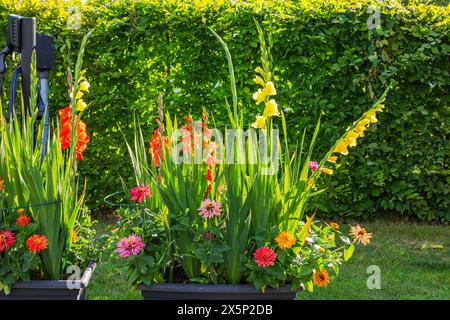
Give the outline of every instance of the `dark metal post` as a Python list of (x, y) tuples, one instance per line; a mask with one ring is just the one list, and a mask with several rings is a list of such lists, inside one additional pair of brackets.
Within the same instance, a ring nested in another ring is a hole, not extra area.
[(26, 116), (29, 112), (31, 115), (30, 100), (31, 71), (32, 53), (36, 46), (36, 22), (35, 18), (22, 17), (21, 22), (21, 31), (22, 35), (21, 42), (22, 45), (21, 50), (21, 57), (22, 79), (22, 89), (24, 105), (24, 112)]

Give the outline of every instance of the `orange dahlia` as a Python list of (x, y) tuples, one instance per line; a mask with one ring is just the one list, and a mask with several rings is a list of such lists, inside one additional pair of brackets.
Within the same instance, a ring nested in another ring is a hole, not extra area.
[(16, 220), (16, 224), (21, 227), (25, 227), (26, 226), (31, 222), (31, 218), (27, 215), (25, 214), (21, 214)]
[(321, 270), (315, 270), (313, 278), (314, 285), (315, 283), (319, 288), (328, 286), (329, 280), (329, 274), (327, 270), (325, 269)]
[(39, 253), (47, 248), (48, 244), (46, 237), (43, 235), (32, 235), (27, 239), (26, 244), (28, 248), (28, 250), (32, 253)]
[(372, 234), (373, 233), (367, 233), (366, 229), (365, 228), (361, 228), (359, 224), (355, 226), (351, 226), (350, 234), (352, 237), (354, 242), (360, 243), (364, 245), (364, 246), (370, 243), (371, 242)]

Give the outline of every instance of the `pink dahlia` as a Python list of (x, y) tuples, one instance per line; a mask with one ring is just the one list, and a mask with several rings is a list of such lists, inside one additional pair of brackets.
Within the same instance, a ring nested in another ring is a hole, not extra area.
[(5, 230), (0, 232), (0, 252), (11, 247), (16, 241), (15, 234), (12, 232), (8, 230)]
[(318, 169), (318, 163), (314, 161), (310, 161), (309, 164), (309, 168), (314, 171)]
[(212, 218), (215, 216), (219, 216), (221, 213), (221, 204), (212, 200), (208, 198), (206, 198), (202, 203), (200, 207), (201, 208), (196, 209), (198, 210), (200, 215), (204, 218)]
[(126, 258), (130, 256), (131, 255), (138, 255), (145, 246), (145, 245), (142, 241), (141, 237), (134, 234), (133, 234), (128, 237), (122, 239), (118, 242), (116, 252), (119, 253), (119, 254), (121, 258)]
[(142, 202), (144, 198), (152, 196), (151, 195), (151, 191), (149, 187), (150, 186), (143, 185), (142, 186), (138, 186), (131, 189), (130, 192), (130, 193), (132, 196), (131, 200), (135, 202), (141, 203)]
[(272, 266), (276, 263), (275, 262), (277, 256), (274, 250), (270, 249), (270, 248), (265, 246), (257, 249), (254, 254), (254, 258), (259, 267), (265, 267)]

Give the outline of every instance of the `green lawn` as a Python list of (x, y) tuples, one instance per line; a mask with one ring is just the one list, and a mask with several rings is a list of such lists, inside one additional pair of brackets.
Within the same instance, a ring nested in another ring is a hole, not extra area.
[[(312, 293), (302, 293), (298, 294), (298, 299), (445, 299), (450, 300), (450, 227), (446, 226), (378, 221), (380, 222), (364, 223), (368, 230), (375, 235), (372, 244), (364, 248), (359, 246), (354, 255), (346, 264), (342, 266), (340, 276), (325, 289), (317, 289)], [(97, 267), (88, 291), (89, 299), (141, 299), (140, 292), (130, 290), (125, 281), (125, 276), (119, 273), (115, 264), (105, 259)], [(381, 289), (368, 289), (366, 283), (369, 276), (366, 269), (372, 265), (379, 266), (381, 273)], [(441, 245), (442, 248), (432, 248), (431, 245)]]

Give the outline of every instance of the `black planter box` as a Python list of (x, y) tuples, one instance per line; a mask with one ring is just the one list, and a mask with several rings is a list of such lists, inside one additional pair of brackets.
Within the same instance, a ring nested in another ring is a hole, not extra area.
[[(90, 263), (84, 272), (80, 280), (33, 280), (29, 282), (25, 282), (21, 281), (14, 284), (9, 295), (0, 294), (0, 300), (86, 300), (86, 295), (87, 287), (96, 266), (96, 263)], [(70, 289), (70, 287), (74, 287), (74, 289)]]
[(267, 288), (265, 292), (258, 290), (252, 285), (213, 285), (187, 284), (168, 283), (164, 284), (156, 284), (148, 286), (144, 285), (140, 286), (144, 300), (295, 300), (296, 292), (291, 291), (290, 286), (286, 285), (276, 289), (271, 288)]

